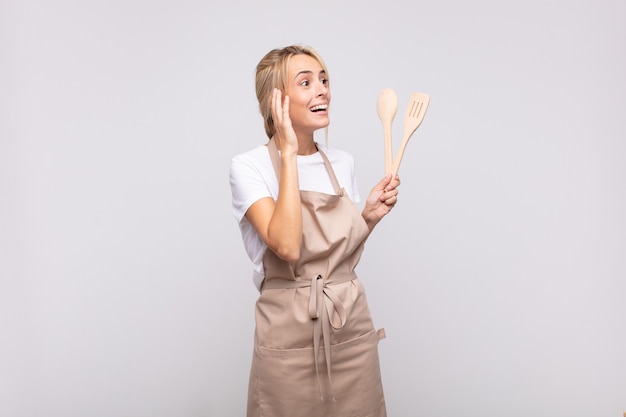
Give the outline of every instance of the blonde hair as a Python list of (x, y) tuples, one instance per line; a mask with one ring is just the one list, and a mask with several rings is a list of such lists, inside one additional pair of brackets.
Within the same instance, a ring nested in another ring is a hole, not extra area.
[(289, 61), (292, 56), (302, 54), (307, 55), (317, 60), (325, 72), (328, 78), (328, 70), (320, 55), (311, 47), (300, 45), (291, 45), (286, 47), (272, 50), (265, 55), (256, 66), (256, 94), (259, 105), (259, 109), (264, 121), (264, 126), (267, 137), (272, 138), (275, 133), (275, 127), (271, 115), (270, 100), (272, 96), (273, 89), (276, 88), (284, 92), (286, 87)]

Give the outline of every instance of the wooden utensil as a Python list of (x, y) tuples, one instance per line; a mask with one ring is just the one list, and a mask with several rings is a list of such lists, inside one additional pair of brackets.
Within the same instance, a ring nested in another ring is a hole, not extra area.
[(412, 135), (422, 122), (429, 104), (429, 95), (422, 93), (414, 92), (411, 97), (404, 118), (404, 126), (402, 142), (394, 160), (391, 172), (393, 179), (397, 175), (403, 155), (409, 140)]
[(377, 107), (378, 115), (383, 124), (384, 136), (384, 153), (385, 157), (384, 164), (385, 174), (389, 173), (392, 168), (393, 159), (392, 138), (392, 123), (398, 110), (398, 99), (394, 90), (387, 88), (380, 92), (377, 103)]

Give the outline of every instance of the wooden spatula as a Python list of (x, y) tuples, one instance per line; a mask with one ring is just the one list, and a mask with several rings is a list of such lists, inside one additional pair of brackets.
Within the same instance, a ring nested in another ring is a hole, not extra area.
[(404, 126), (402, 142), (394, 160), (391, 172), (393, 179), (397, 175), (404, 152), (410, 138), (422, 122), (429, 104), (430, 96), (424, 93), (414, 92), (411, 97), (404, 118)]

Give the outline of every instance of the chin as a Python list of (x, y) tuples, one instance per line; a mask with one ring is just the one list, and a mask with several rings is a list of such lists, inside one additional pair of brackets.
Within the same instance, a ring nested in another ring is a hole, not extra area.
[(328, 127), (330, 123), (330, 119), (327, 117), (323, 122), (322, 120), (320, 124), (319, 122), (319, 126), (318, 129), (324, 128)]

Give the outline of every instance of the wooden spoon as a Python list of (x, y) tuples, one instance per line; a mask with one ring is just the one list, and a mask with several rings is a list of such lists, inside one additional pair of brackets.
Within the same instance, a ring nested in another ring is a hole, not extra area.
[(392, 137), (392, 123), (398, 110), (398, 99), (396, 93), (391, 88), (386, 88), (380, 92), (377, 103), (377, 107), (378, 115), (382, 122), (384, 131), (384, 154), (385, 158), (384, 162), (385, 170), (385, 174), (391, 172), (393, 160)]

